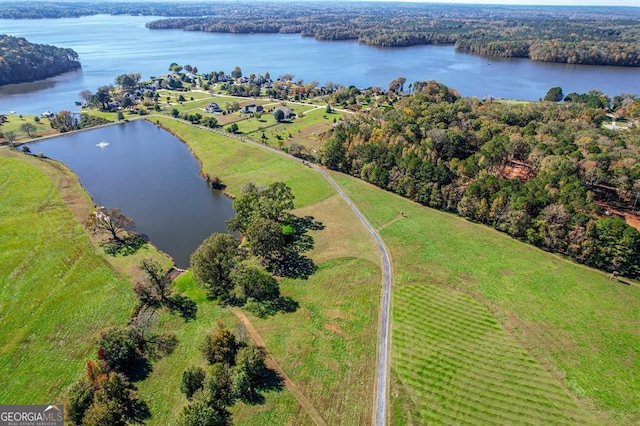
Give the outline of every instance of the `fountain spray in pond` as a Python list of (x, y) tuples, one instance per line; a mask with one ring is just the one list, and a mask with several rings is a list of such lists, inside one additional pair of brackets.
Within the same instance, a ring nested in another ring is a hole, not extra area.
[(102, 141), (98, 143), (97, 142), (96, 146), (102, 148), (104, 148), (110, 145), (110, 143), (105, 141)]

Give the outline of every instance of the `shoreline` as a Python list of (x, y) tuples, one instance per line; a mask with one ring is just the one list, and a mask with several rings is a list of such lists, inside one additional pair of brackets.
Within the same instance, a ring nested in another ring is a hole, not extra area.
[[(95, 250), (117, 271), (122, 274), (127, 275), (135, 282), (139, 278), (136, 274), (124, 267), (127, 262), (117, 262), (116, 259), (125, 259), (130, 256), (111, 256), (105, 253), (100, 243), (100, 239), (92, 235), (86, 227), (86, 219), (95, 209), (97, 205), (92, 195), (87, 191), (78, 175), (63, 162), (46, 156), (40, 157), (36, 154), (23, 153), (17, 150), (8, 149), (9, 154), (4, 154), (17, 158), (24, 155), (35, 161), (40, 161), (46, 165), (41, 167), (52, 181), (64, 202), (85, 232)], [(170, 271), (176, 270), (185, 271), (177, 267), (173, 257), (157, 247), (148, 239), (146, 245), (151, 246), (151, 251), (171, 261)], [(72, 133), (81, 132), (122, 123), (116, 122), (93, 127), (77, 130), (47, 137), (41, 140), (64, 136)], [(81, 192), (84, 199), (77, 199), (63, 193), (63, 190), (74, 191), (74, 186)], [(22, 143), (17, 146), (39, 142), (39, 140)], [(59, 180), (52, 177), (59, 176)], [(63, 186), (68, 183), (68, 187)]]

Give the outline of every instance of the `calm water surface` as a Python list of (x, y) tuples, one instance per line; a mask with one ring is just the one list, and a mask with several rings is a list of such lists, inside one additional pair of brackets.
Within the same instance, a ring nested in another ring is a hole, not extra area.
[[(185, 145), (171, 134), (146, 121), (135, 121), (60, 137), (32, 144), (29, 148), (35, 153), (42, 152), (47, 156), (65, 163), (78, 175), (84, 187), (91, 195), (97, 205), (121, 208), (124, 214), (133, 218), (138, 232), (147, 235), (155, 246), (172, 256), (178, 267), (188, 268), (190, 255), (207, 236), (214, 232), (228, 232), (225, 222), (234, 216), (231, 200), (218, 191), (210, 189), (199, 173), (199, 164)], [(96, 145), (103, 142), (110, 144), (102, 148)]]
[(352, 41), (322, 42), (292, 34), (257, 34), (249, 35), (184, 32), (180, 30), (148, 30), (143, 24), (156, 18), (151, 17), (111, 16), (99, 15), (80, 18), (32, 20), (0, 20), (0, 32), (24, 37), (33, 42), (73, 48), (79, 53), (83, 69), (41, 82), (0, 87), (0, 113), (13, 110), (26, 114), (39, 114), (45, 110), (77, 109), (74, 104), (83, 88), (93, 91), (99, 86), (112, 83), (117, 75), (129, 72), (140, 72), (144, 78), (165, 74), (171, 62), (195, 65), (201, 71), (231, 71), (237, 64), (246, 74), (270, 72), (273, 78), (288, 72), (305, 81), (331, 82), (360, 87), (380, 86), (385, 88), (395, 78), (402, 76), (410, 83), (419, 80), (437, 80), (457, 89), (465, 96), (486, 96), (533, 100), (543, 97), (550, 87), (559, 86), (566, 92), (584, 92), (596, 88), (612, 96), (621, 93), (640, 93), (640, 68), (584, 66), (540, 63), (524, 59), (485, 58), (457, 52), (450, 46), (417, 46), (405, 48), (375, 48)]

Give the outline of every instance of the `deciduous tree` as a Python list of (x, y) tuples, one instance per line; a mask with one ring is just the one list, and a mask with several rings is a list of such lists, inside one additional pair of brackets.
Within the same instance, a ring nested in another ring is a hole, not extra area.
[(214, 364), (219, 363), (231, 366), (235, 365), (235, 358), (240, 346), (240, 345), (235, 336), (230, 330), (225, 327), (223, 322), (218, 320), (217, 325), (211, 333), (211, 334), (206, 337), (201, 347), (202, 352), (209, 364)]
[(231, 278), (234, 286), (232, 294), (234, 301), (244, 303), (249, 297), (258, 301), (271, 300), (276, 298), (280, 295), (278, 281), (265, 271), (254, 267), (239, 265), (232, 271)]
[(231, 235), (227, 234), (214, 233), (201, 244), (191, 256), (190, 263), (196, 282), (207, 290), (209, 297), (216, 297), (227, 298), (233, 286), (230, 276), (231, 271), (237, 262), (239, 241)]
[(233, 390), (236, 396), (242, 400), (251, 400), (262, 383), (268, 370), (265, 361), (265, 354), (263, 350), (254, 345), (240, 349), (237, 354), (235, 367), (233, 377)]
[(205, 372), (203, 368), (193, 366), (188, 368), (183, 372), (181, 384), (180, 389), (183, 394), (188, 398), (186, 399), (191, 399), (195, 392), (202, 389), (204, 385), (205, 376)]
[(143, 259), (139, 266), (144, 274), (143, 280), (138, 282), (134, 285), (134, 291), (142, 303), (148, 306), (157, 307), (168, 302), (170, 297), (172, 281), (170, 275), (164, 271), (159, 263), (150, 259)]
[(31, 137), (31, 133), (35, 131), (36, 130), (36, 126), (31, 123), (27, 122), (21, 124), (20, 128), (22, 131), (27, 133), (28, 137)]
[(287, 254), (285, 238), (282, 232), (282, 225), (273, 220), (260, 217), (250, 223), (246, 231), (246, 236), (252, 253), (260, 258), (263, 264), (268, 268), (283, 261)]
[(231, 73), (231, 77), (236, 80), (242, 77), (242, 72), (240, 67), (239, 66), (235, 66)]
[(90, 215), (88, 219), (88, 226), (90, 231), (95, 234), (108, 234), (111, 240), (119, 242), (123, 240), (124, 237), (131, 234), (135, 229), (135, 223), (133, 219), (121, 213), (120, 208), (112, 208), (98, 207), (95, 212)]
[(562, 101), (564, 97), (563, 93), (562, 88), (558, 87), (553, 87), (548, 90), (548, 91), (544, 98), (545, 101), (558, 102)]

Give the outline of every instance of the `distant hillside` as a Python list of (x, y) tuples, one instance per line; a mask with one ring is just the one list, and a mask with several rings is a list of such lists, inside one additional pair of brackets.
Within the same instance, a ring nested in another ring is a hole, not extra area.
[(72, 49), (40, 44), (33, 44), (22, 38), (5, 35), (0, 35), (0, 85), (33, 81), (48, 78), (69, 71), (80, 68), (81, 64), (78, 60), (78, 54)]

